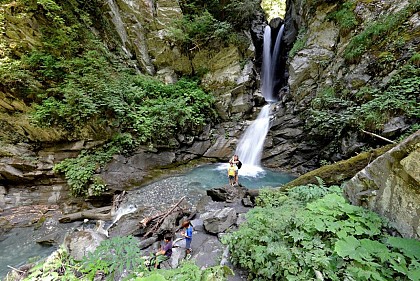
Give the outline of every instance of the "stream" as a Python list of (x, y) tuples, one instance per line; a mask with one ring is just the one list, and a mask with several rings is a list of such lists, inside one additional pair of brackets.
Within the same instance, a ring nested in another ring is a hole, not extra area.
[[(126, 204), (138, 207), (156, 204), (165, 205), (172, 204), (180, 198), (186, 195), (187, 201), (191, 204), (195, 204), (200, 198), (206, 194), (206, 190), (217, 187), (228, 185), (227, 168), (228, 163), (220, 164), (209, 164), (196, 167), (184, 173), (161, 178), (153, 182), (130, 191)], [(22, 228), (17, 228), (0, 237), (0, 279), (4, 277), (10, 269), (8, 265), (17, 268), (31, 261), (35, 261), (46, 257), (54, 251), (56, 247), (39, 245), (35, 241), (56, 229), (66, 227), (71, 228), (70, 224), (62, 224), (47, 221), (44, 225), (44, 229), (36, 230), (32, 227)], [(286, 174), (255, 166), (243, 165), (239, 172), (239, 183), (244, 186), (251, 189), (258, 189), (264, 187), (277, 187), (294, 179), (294, 177)]]

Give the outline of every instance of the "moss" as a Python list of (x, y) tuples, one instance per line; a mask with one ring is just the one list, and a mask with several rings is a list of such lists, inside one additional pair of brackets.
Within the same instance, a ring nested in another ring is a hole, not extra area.
[(305, 174), (290, 182), (283, 186), (282, 189), (287, 189), (296, 186), (305, 185), (310, 183), (315, 184), (317, 183), (316, 177), (322, 178), (327, 185), (336, 184), (340, 184), (347, 180), (351, 178), (358, 172), (367, 166), (371, 162), (375, 159), (383, 154), (395, 146), (396, 145), (392, 144), (377, 149), (366, 152), (361, 153), (349, 159), (340, 161), (336, 163), (329, 165), (324, 166)]
[(46, 218), (44, 215), (40, 217), (36, 222), (34, 226), (34, 230), (36, 230), (40, 229), (46, 220)]

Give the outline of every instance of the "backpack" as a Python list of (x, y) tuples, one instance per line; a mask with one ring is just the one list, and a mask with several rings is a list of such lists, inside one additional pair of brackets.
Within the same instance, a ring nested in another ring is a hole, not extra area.
[(240, 162), (239, 160), (237, 164), (236, 164), (239, 170), (241, 168), (242, 164), (241, 160)]

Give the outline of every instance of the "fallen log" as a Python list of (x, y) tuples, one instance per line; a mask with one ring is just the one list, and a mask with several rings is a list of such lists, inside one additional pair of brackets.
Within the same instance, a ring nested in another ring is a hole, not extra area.
[[(60, 224), (61, 223), (67, 223), (79, 220), (89, 219), (96, 220), (102, 220), (106, 221), (112, 219), (111, 213), (110, 213), (112, 206), (107, 206), (105, 207), (97, 208), (74, 213), (63, 216), (59, 219)], [(109, 213), (104, 213), (104, 212), (108, 212)]]

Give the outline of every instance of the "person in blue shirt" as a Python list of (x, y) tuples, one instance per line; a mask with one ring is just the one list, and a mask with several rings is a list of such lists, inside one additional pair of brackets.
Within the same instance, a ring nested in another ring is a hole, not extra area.
[(193, 228), (189, 220), (188, 220), (182, 223), (183, 232), (182, 230), (181, 234), (184, 238), (185, 236), (186, 244), (186, 255), (187, 259), (191, 257), (191, 254), (192, 250), (191, 245), (193, 233)]

